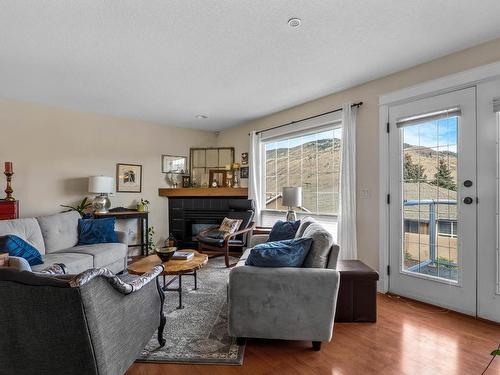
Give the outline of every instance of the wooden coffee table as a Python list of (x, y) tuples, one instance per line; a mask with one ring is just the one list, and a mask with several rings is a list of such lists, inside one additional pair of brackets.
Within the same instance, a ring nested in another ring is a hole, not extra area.
[[(163, 276), (163, 285), (162, 290), (167, 291), (174, 291), (178, 292), (179, 298), (179, 309), (183, 309), (182, 300), (182, 276), (188, 275), (194, 277), (194, 290), (197, 290), (197, 270), (204, 266), (208, 261), (208, 256), (205, 254), (201, 254), (194, 250), (189, 250), (183, 249), (182, 252), (192, 252), (194, 255), (190, 260), (170, 260), (164, 264), (157, 255), (150, 255), (133, 263), (128, 266), (128, 272), (132, 274), (141, 275), (150, 271), (155, 265), (163, 264), (165, 270), (158, 276)], [(176, 280), (178, 278), (178, 288), (168, 288), (169, 285)], [(166, 276), (175, 276), (167, 282), (166, 281)]]

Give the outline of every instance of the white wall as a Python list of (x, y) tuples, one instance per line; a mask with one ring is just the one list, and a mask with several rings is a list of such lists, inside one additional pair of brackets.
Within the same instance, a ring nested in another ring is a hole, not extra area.
[[(12, 161), (14, 166), (13, 187), (15, 196), (20, 202), (21, 217), (51, 214), (61, 211), (60, 204), (75, 204), (85, 196), (93, 197), (87, 193), (87, 176), (99, 174), (116, 177), (116, 163), (130, 163), (143, 165), (143, 184), (142, 193), (117, 193), (111, 198), (112, 206), (132, 206), (141, 197), (150, 200), (150, 225), (155, 227), (158, 240), (167, 236), (167, 199), (158, 196), (158, 188), (167, 186), (165, 176), (161, 171), (161, 154), (189, 155), (189, 147), (211, 146), (216, 144), (216, 136), (213, 132), (185, 129), (164, 125), (44, 106), (36, 104), (4, 100), (0, 100), (0, 170), (3, 171), (3, 161)], [(5, 181), (3, 173), (0, 177), (0, 197), (4, 196)]]

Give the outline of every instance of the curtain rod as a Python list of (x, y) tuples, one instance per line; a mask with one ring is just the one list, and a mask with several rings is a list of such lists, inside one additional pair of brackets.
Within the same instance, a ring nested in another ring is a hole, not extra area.
[[(291, 122), (275, 126), (267, 129), (261, 130), (256, 132), (256, 134), (259, 134), (263, 132), (279, 128), (290, 125), (307, 120), (311, 119), (328, 114), (334, 113), (340, 111), (342, 111), (342, 108), (337, 108), (337, 109), (325, 112), (298, 120), (292, 121)], [(350, 108), (357, 108), (364, 104), (361, 100), (360, 102), (352, 104)]]

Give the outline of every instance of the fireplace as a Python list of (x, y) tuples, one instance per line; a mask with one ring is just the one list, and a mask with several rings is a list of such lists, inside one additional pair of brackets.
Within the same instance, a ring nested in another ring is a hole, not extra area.
[(229, 212), (229, 202), (234, 199), (246, 199), (246, 197), (237, 198), (217, 197), (169, 197), (169, 230), (177, 240), (179, 248), (197, 248), (198, 244), (196, 240), (196, 236), (201, 230), (212, 227), (218, 227)]

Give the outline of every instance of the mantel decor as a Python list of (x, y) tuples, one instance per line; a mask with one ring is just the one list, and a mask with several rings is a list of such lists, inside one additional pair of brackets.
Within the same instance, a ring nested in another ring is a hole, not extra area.
[(4, 173), (6, 175), (7, 181), (6, 188), (5, 190), (6, 196), (3, 200), (10, 201), (15, 201), (16, 199), (12, 196), (13, 190), (11, 185), (12, 177), (14, 173), (13, 170), (13, 166), (12, 162), (5, 162), (5, 166)]
[(162, 155), (162, 173), (166, 173), (183, 174), (187, 173), (187, 157), (183, 156), (166, 155)]
[(234, 162), (234, 153), (235, 155), (234, 147), (215, 147), (211, 148), (190, 148), (190, 162), (191, 182), (196, 186), (211, 186), (213, 181), (210, 178), (210, 170), (225, 170), (227, 165), (232, 165)]

